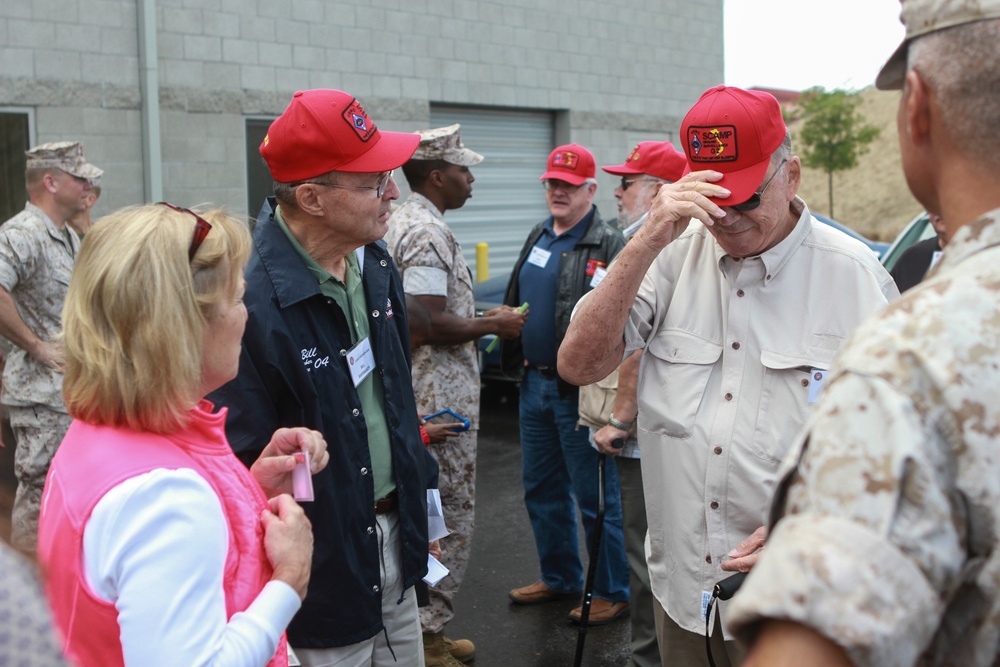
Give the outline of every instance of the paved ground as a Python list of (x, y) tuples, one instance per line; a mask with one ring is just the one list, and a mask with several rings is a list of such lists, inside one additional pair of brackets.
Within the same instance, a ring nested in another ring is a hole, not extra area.
[[(527, 513), (523, 504), (520, 477), (521, 462), (516, 399), (502, 400), (494, 391), (484, 393), (479, 443), (477, 487), (477, 518), (472, 557), (465, 581), (456, 601), (456, 617), (445, 630), (449, 637), (473, 639), (477, 646), (476, 666), (481, 667), (516, 665), (523, 667), (560, 667), (574, 665), (578, 627), (567, 620), (566, 614), (579, 603), (570, 601), (527, 607), (510, 604), (507, 594), (510, 589), (534, 582), (540, 573)], [(625, 665), (628, 659), (629, 622), (624, 620), (608, 626), (591, 628), (586, 635), (583, 665), (598, 667)]]
[[(484, 395), (482, 423), (479, 440), (477, 521), (472, 557), (463, 587), (456, 602), (456, 617), (445, 631), (450, 637), (472, 639), (477, 647), (476, 667), (568, 667), (574, 664), (579, 627), (567, 621), (566, 614), (579, 603), (570, 601), (527, 607), (512, 605), (507, 596), (508, 590), (537, 581), (539, 570), (532, 535), (523, 503), (520, 479), (520, 453), (516, 397), (488, 390)], [(609, 626), (591, 628), (586, 636), (583, 665), (590, 667), (617, 667), (627, 664), (629, 625), (626, 619)], [(14, 488), (12, 446), (0, 449), (0, 537), (9, 541), (9, 517)]]

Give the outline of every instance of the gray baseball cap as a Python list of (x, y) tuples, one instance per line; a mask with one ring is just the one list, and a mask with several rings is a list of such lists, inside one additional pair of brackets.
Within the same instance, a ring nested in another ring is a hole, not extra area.
[(901, 90), (906, 71), (908, 46), (913, 39), (937, 31), (969, 23), (996, 18), (1000, 18), (1000, 0), (901, 0), (901, 13), (900, 18), (906, 29), (906, 37), (879, 72), (875, 82), (878, 89), (885, 90)]

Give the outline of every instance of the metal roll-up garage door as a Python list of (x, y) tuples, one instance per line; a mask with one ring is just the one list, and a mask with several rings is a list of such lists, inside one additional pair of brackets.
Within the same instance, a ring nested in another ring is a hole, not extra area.
[(554, 121), (552, 113), (543, 111), (486, 109), (432, 104), (430, 118), (432, 128), (460, 123), (463, 143), (469, 148), (484, 155), (486, 160), (472, 168), (475, 179), (472, 198), (460, 209), (446, 212), (445, 219), (454, 231), (475, 278), (476, 272), (476, 243), (489, 243), (489, 266), (490, 278), (509, 273), (531, 228), (548, 215), (544, 192), (538, 177), (544, 172), (547, 158), (554, 145)]

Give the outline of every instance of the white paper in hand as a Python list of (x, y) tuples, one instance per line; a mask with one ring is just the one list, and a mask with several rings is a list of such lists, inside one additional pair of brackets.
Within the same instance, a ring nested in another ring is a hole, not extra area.
[(422, 578), (428, 585), (433, 586), (440, 582), (443, 578), (449, 574), (449, 570), (432, 555), (428, 553), (428, 573)]
[(428, 541), (432, 542), (445, 537), (451, 533), (446, 527), (444, 520), (440, 494), (438, 489), (427, 489), (427, 496), (428, 534)]

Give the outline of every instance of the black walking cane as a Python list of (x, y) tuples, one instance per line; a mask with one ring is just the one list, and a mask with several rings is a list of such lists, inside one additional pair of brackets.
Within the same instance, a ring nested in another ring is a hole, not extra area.
[[(574, 667), (581, 667), (585, 640), (587, 632), (590, 612), (592, 603), (594, 583), (599, 552), (603, 529), (605, 510), (605, 476), (606, 456), (602, 451), (598, 459), (598, 507), (592, 539), (591, 550), (584, 592), (575, 657)], [(623, 439), (615, 439), (611, 445), (617, 449), (621, 449), (625, 444)]]

